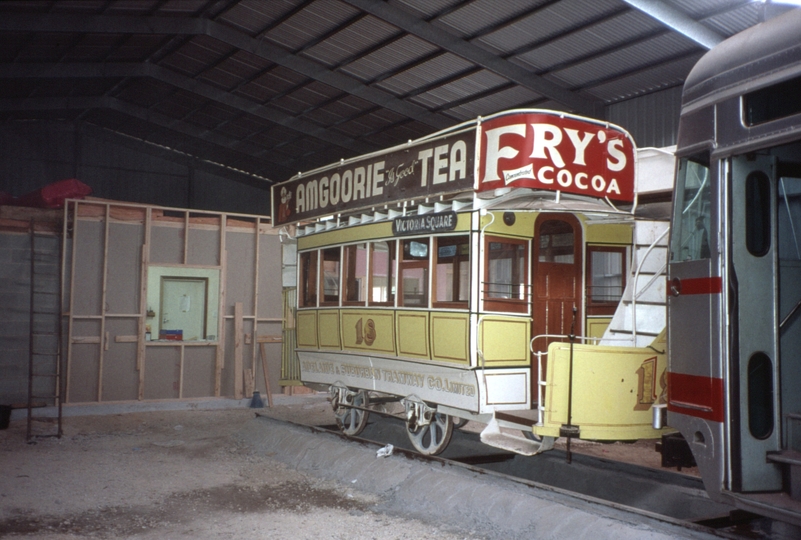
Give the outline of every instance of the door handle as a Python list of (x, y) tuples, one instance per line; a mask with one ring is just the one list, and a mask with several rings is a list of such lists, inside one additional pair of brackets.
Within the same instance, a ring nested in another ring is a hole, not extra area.
[(673, 296), (678, 297), (681, 293), (681, 280), (678, 278), (673, 278), (670, 283), (670, 291)]

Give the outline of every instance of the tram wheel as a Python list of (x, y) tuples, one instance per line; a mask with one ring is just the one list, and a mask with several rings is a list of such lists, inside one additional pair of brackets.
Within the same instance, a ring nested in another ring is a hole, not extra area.
[(439, 413), (435, 413), (430, 424), (418, 427), (414, 431), (407, 422), (406, 426), (407, 434), (411, 442), (417, 451), (426, 455), (437, 455), (444, 451), (448, 445), (452, 436), (454, 425), (453, 417), (446, 414)]
[[(369, 412), (359, 409), (352, 408), (349, 406), (339, 406), (334, 409), (335, 420), (340, 430), (346, 435), (351, 436), (355, 436), (359, 434), (363, 431), (367, 424), (369, 416)], [(352, 401), (349, 405), (366, 409), (369, 405), (369, 399), (367, 391), (363, 390), (359, 390), (353, 397)]]

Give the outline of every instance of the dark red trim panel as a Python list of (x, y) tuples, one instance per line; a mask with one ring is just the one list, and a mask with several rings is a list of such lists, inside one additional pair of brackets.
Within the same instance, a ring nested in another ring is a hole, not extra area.
[(683, 414), (717, 422), (723, 422), (725, 417), (724, 398), (724, 388), (723, 379), (668, 372), (668, 411)]
[(680, 294), (683, 295), (708, 294), (718, 294), (722, 292), (722, 277), (706, 277), (702, 278), (680, 279)]

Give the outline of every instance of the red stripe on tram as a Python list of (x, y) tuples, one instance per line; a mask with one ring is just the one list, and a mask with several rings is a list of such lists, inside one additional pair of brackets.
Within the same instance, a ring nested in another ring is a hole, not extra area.
[(724, 389), (723, 380), (724, 379), (668, 372), (668, 410), (673, 412), (717, 422), (724, 422)]
[(718, 294), (722, 292), (722, 277), (707, 277), (703, 278), (680, 279), (680, 295), (686, 295), (709, 294)]

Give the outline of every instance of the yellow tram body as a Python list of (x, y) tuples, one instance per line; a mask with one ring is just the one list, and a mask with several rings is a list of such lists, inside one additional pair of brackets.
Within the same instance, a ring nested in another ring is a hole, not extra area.
[[(661, 437), (663, 431), (652, 428), (652, 405), (657, 402), (665, 403), (666, 393), (665, 371), (667, 366), (664, 332), (656, 341), (653, 347), (643, 348), (583, 345), (579, 344), (573, 346), (572, 413), (571, 423), (580, 426), (581, 438), (593, 440), (635, 440)], [(549, 382), (545, 408), (546, 412), (542, 426), (533, 426), (533, 432), (538, 435), (558, 437), (562, 425), (568, 423), (567, 413), (570, 355), (570, 343), (552, 343), (548, 352), (548, 374), (546, 378)]]
[[(468, 184), (448, 195), (333, 214), (297, 227), (298, 307), (296, 317), (296, 348), (303, 384), (332, 393), (334, 406), (347, 434), (362, 430), (371, 399), (399, 399), (404, 404), (408, 430), (412, 438), (437, 424), (443, 435), (429, 453), (439, 453), (449, 441), (453, 418), (487, 423), (482, 441), (529, 455), (549, 449), (566, 424), (579, 427), (571, 436), (595, 440), (626, 440), (661, 437), (664, 430), (651, 427), (652, 407), (665, 402), (664, 304), (649, 307), (662, 316), (647, 344), (633, 331), (631, 337), (617, 337), (609, 331), (624, 295), (623, 288), (633, 270), (634, 260), (641, 258), (636, 217), (609, 204), (608, 198), (594, 201), (581, 192), (572, 196), (535, 189), (503, 187), (476, 195), (480, 166), (489, 150), (470, 155), (471, 133), (464, 130), (425, 140), (419, 156), (439, 156), (440, 177), (427, 182), (447, 185), (448, 155)], [(386, 173), (390, 157), (379, 155), (301, 176), (274, 188), (274, 200), (282, 200), (284, 216), (292, 214), (292, 193), (304, 202), (294, 207), (299, 217), (309, 215), (308, 206), (341, 195), (346, 176), (360, 177), (361, 194), (383, 191), (399, 171), (414, 171), (416, 161), (395, 166), (394, 173)], [(634, 181), (581, 172), (556, 172), (560, 155), (549, 141), (540, 153), (554, 164), (513, 170), (510, 174), (549, 183), (575, 181), (574, 191), (621, 182), (621, 191), (634, 193)], [(573, 116), (564, 131), (583, 153), (594, 136), (607, 142), (625, 133), (604, 123), (602, 128)], [(614, 142), (609, 142), (606, 163), (625, 162)], [(560, 122), (564, 115), (538, 111), (530, 118)], [(513, 154), (498, 135), (494, 149), (501, 157)], [(657, 272), (649, 285), (664, 294), (664, 278)], [(415, 152), (402, 147), (397, 153), (411, 156)], [(522, 123), (495, 129), (518, 130)], [(616, 293), (602, 292), (613, 281)], [(528, 433), (528, 440), (508, 432)]]

